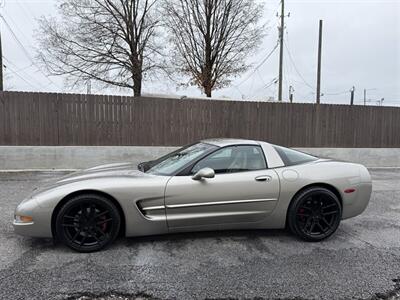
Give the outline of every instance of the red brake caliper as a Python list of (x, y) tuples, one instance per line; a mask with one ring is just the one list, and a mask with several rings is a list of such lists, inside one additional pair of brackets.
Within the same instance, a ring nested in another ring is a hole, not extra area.
[[(306, 211), (305, 210), (304, 208), (300, 208), (298, 211), (299, 214), (302, 214)], [(305, 216), (303, 215), (300, 216), (302, 221), (304, 221), (305, 220)]]
[[(107, 227), (107, 223), (105, 222), (103, 223), (102, 223), (101, 228), (103, 232), (105, 232)], [(101, 219), (102, 221), (106, 220), (106, 216), (104, 214), (102, 217), (101, 215)]]

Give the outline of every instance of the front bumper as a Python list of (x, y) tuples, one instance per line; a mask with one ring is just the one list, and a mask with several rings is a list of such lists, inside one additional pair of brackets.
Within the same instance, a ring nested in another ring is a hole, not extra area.
[[(25, 236), (35, 237), (52, 238), (51, 221), (52, 214), (52, 210), (48, 208), (40, 207), (37, 202), (33, 198), (23, 202), (16, 208), (15, 213), (14, 220), (12, 224), (14, 228), (14, 233)], [(15, 216), (27, 216), (32, 217), (32, 221), (28, 222), (17, 222)]]
[(14, 220), (13, 222), (14, 232), (17, 234), (25, 236), (33, 236), (32, 234), (36, 231), (35, 228), (36, 227), (34, 223), (35, 222), (23, 223), (17, 222)]

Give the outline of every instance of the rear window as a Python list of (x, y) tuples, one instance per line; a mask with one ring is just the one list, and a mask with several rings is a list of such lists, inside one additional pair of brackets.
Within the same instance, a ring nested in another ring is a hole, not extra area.
[(279, 146), (273, 146), (280, 156), (282, 160), (286, 166), (290, 166), (309, 162), (317, 160), (318, 158), (308, 154), (302, 152), (287, 148)]

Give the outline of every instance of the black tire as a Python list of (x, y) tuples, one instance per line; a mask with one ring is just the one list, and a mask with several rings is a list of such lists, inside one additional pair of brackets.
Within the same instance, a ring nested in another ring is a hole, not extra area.
[(57, 239), (67, 246), (74, 250), (81, 252), (92, 252), (100, 250), (111, 244), (118, 235), (121, 224), (121, 217), (117, 208), (109, 199), (103, 196), (95, 194), (82, 194), (71, 199), (63, 205), (57, 215), (56, 222), (56, 235)]
[(288, 214), (288, 226), (292, 233), (293, 233), (305, 241), (317, 242), (325, 239), (331, 236), (338, 228), (342, 217), (342, 208), (339, 199), (334, 193), (327, 189), (322, 187), (311, 187), (299, 193), (292, 201), (289, 207)]

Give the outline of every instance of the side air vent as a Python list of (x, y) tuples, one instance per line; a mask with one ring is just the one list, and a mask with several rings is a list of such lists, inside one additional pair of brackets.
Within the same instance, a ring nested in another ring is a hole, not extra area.
[(160, 201), (148, 200), (141, 200), (137, 202), (137, 206), (142, 215), (147, 219), (154, 221), (165, 221), (166, 219), (165, 205), (156, 205), (160, 203)]

